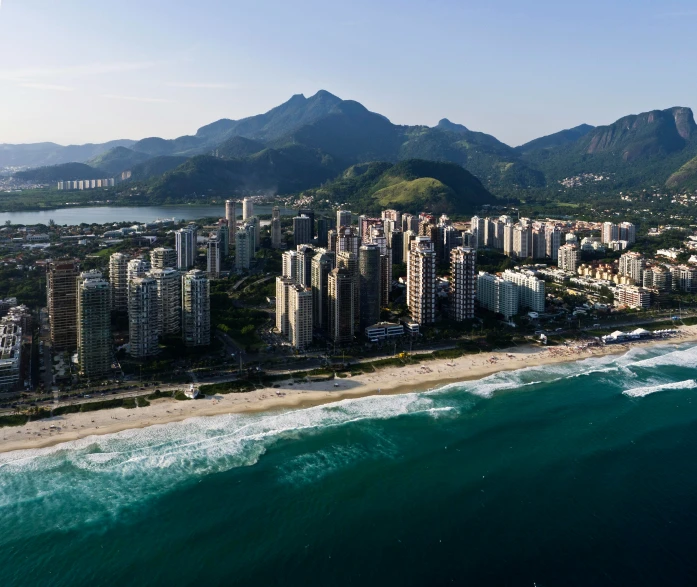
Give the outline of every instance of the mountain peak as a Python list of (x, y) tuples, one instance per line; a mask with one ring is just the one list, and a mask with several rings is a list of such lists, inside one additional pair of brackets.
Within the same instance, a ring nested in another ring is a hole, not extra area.
[(460, 133), (464, 133), (469, 132), (468, 128), (461, 124), (451, 122), (448, 118), (442, 118), (438, 123), (436, 127), (442, 130), (446, 130), (452, 132)]

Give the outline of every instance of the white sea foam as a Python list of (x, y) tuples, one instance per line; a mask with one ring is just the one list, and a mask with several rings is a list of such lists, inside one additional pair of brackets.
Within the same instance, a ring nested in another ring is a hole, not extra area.
[(632, 397), (641, 397), (658, 392), (671, 390), (684, 389), (693, 389), (697, 388), (697, 381), (692, 379), (684, 381), (640, 387), (624, 390), (622, 394)]

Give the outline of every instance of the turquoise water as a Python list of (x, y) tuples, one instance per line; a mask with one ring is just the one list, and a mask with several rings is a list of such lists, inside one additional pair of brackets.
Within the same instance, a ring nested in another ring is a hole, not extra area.
[(83, 440), (53, 448), (0, 455), (0, 585), (496, 585), (697, 585), (697, 371), (697, 346), (632, 349), (627, 355), (507, 372), (425, 393), (356, 399), (310, 409), (249, 416), (230, 415), (189, 421)]

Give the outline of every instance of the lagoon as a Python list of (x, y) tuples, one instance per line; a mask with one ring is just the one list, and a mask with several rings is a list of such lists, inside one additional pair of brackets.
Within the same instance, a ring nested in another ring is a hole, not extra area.
[[(8, 212), (0, 213), (0, 224), (4, 224), (9, 219), (13, 225), (21, 225), (48, 224), (51, 219), (58, 225), (73, 225), (82, 223), (93, 224), (91, 223), (104, 224), (112, 222), (151, 222), (158, 219), (173, 218), (181, 220), (194, 220), (206, 217), (225, 217), (225, 206), (221, 205), (187, 205), (128, 207), (112, 206), (90, 207), (71, 207), (48, 210), (34, 210), (22, 212)], [(270, 215), (274, 205), (255, 205), (255, 212), (260, 215)], [(281, 215), (290, 216), (297, 214), (295, 210), (288, 208), (281, 208)], [(241, 217), (241, 203), (238, 209)]]

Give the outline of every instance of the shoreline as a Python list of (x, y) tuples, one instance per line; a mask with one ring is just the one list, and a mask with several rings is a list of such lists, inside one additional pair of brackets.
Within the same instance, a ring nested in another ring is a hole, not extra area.
[(465, 355), (456, 359), (441, 359), (403, 367), (385, 367), (374, 373), (313, 383), (293, 384), (289, 381), (279, 382), (280, 388), (265, 388), (249, 392), (218, 395), (200, 400), (180, 401), (167, 398), (152, 401), (148, 407), (130, 409), (122, 408), (70, 414), (34, 421), (22, 426), (0, 428), (0, 453), (50, 447), (93, 436), (113, 434), (126, 430), (183, 421), (192, 418), (306, 408), (379, 394), (390, 395), (430, 391), (450, 384), (481, 379), (496, 373), (552, 364), (571, 363), (593, 357), (623, 354), (633, 348), (643, 348), (697, 342), (697, 325), (680, 328), (680, 334), (674, 338), (587, 348), (581, 346), (557, 347), (524, 346), (490, 353)]

